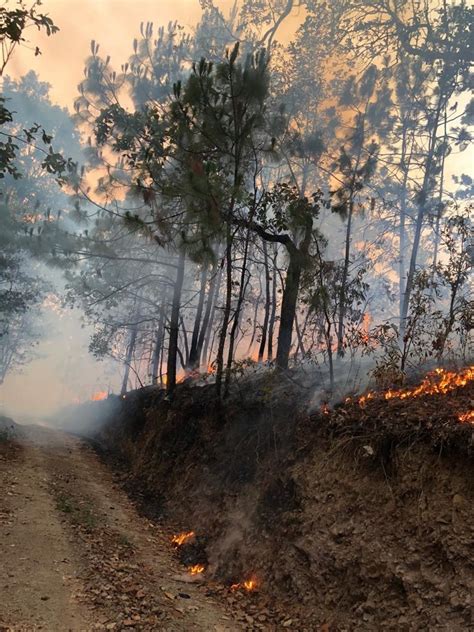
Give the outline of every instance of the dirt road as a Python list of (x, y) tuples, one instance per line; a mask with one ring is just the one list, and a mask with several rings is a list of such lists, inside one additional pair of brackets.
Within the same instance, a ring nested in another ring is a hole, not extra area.
[(89, 447), (78, 439), (44, 428), (28, 427), (16, 450), (5, 441), (0, 446), (0, 630), (19, 631), (42, 630), (49, 632), (73, 630), (138, 630), (228, 632), (244, 629), (206, 585), (183, 581), (189, 576), (175, 559), (166, 534), (138, 514), (130, 501), (114, 483), (111, 474)]

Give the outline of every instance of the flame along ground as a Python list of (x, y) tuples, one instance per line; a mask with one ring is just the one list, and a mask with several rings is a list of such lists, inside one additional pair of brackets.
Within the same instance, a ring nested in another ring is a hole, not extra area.
[(474, 424), (474, 409), (464, 413), (460, 414), (458, 418), (460, 422), (465, 423), (469, 423)]
[(190, 566), (188, 570), (191, 575), (197, 575), (201, 574), (205, 571), (205, 567), (204, 566), (200, 564), (195, 564), (197, 565)]
[(242, 589), (251, 592), (257, 589), (258, 585), (257, 579), (253, 578), (252, 578), (239, 583), (233, 584), (230, 586), (230, 590), (233, 591), (241, 590)]
[(171, 538), (171, 543), (177, 548), (181, 546), (186, 542), (193, 538), (195, 536), (195, 532), (194, 531), (190, 531), (188, 532), (183, 532), (179, 534), (175, 535)]
[[(363, 406), (369, 401), (377, 399), (384, 399), (386, 400), (397, 399), (401, 400), (429, 395), (445, 395), (474, 381), (474, 364), (458, 371), (449, 371), (442, 368), (438, 368), (426, 375), (418, 386), (394, 390), (390, 389), (384, 392), (371, 391), (360, 397), (356, 400), (359, 405)], [(458, 414), (459, 421), (463, 422), (474, 423), (474, 410)], [(347, 403), (354, 401), (352, 398), (346, 398)]]

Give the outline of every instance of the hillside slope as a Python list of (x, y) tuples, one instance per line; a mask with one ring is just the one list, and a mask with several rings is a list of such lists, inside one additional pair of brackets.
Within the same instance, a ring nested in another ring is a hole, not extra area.
[[(474, 573), (473, 545), (474, 541), (474, 425), (459, 420), (460, 414), (473, 409), (474, 379), (461, 380), (444, 390), (433, 388), (388, 398), (384, 394), (348, 401), (335, 409), (307, 414), (304, 394), (293, 384), (283, 387), (278, 377), (267, 374), (237, 390), (222, 408), (214, 405), (212, 387), (180, 386), (172, 402), (166, 401), (162, 392), (152, 389), (134, 392), (117, 405), (105, 426), (93, 434), (111, 460), (121, 464), (121, 481), (148, 516), (197, 535), (178, 551), (185, 563), (203, 563), (207, 575), (222, 583), (222, 599), (241, 600), (252, 619), (250, 629), (341, 630), (389, 629), (394, 630), (442, 629), (464, 630), (473, 625), (471, 596)], [(251, 578), (258, 588), (250, 593), (224, 588)], [(428, 383), (439, 384), (444, 376), (433, 376)]]

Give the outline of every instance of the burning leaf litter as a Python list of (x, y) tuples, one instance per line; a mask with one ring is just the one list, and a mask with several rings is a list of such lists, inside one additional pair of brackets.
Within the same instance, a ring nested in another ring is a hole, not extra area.
[(470, 410), (469, 412), (463, 413), (458, 416), (459, 421), (463, 423), (469, 423), (474, 424), (474, 410)]
[[(438, 368), (426, 375), (418, 386), (409, 388), (394, 390), (390, 389), (384, 392), (372, 391), (358, 398), (357, 401), (360, 406), (364, 406), (367, 401), (378, 399), (386, 399), (384, 400), (398, 399), (402, 400), (410, 398), (415, 398), (427, 395), (447, 394), (457, 389), (465, 386), (474, 380), (474, 365), (456, 372), (452, 371), (448, 371), (442, 368)], [(352, 402), (353, 398), (347, 398), (346, 402)], [(466, 422), (466, 419), (461, 420)]]
[(258, 586), (258, 583), (256, 579), (249, 579), (242, 582), (233, 584), (229, 587), (231, 591), (244, 590), (251, 592), (256, 590)]
[(176, 535), (171, 538), (171, 542), (174, 546), (178, 548), (182, 546), (183, 544), (187, 542), (195, 536), (195, 532), (193, 531), (189, 531), (191, 532), (184, 532)]
[(203, 565), (197, 564), (192, 566), (188, 569), (191, 575), (196, 575), (201, 574), (205, 571), (205, 567)]

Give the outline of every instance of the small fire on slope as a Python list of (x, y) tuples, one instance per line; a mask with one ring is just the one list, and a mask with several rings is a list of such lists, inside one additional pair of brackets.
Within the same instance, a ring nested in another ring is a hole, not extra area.
[(258, 581), (254, 578), (238, 583), (233, 584), (230, 586), (230, 590), (233, 591), (241, 590), (242, 589), (251, 592), (256, 590), (258, 586)]
[[(389, 390), (383, 393), (374, 391), (368, 393), (357, 399), (358, 403), (362, 406), (368, 401), (379, 398), (383, 398), (387, 400), (394, 399), (404, 399), (420, 397), (426, 395), (435, 395), (440, 394), (444, 395), (458, 388), (463, 387), (474, 380), (474, 366), (470, 366), (457, 372), (448, 371), (442, 368), (438, 368), (426, 375), (426, 376), (418, 386), (409, 388), (393, 390)], [(353, 398), (349, 398), (345, 401), (351, 402)]]
[(195, 536), (195, 532), (193, 531), (189, 531), (191, 532), (185, 532), (175, 535), (171, 538), (171, 543), (177, 548), (178, 548), (191, 539)]
[(474, 410), (470, 410), (469, 412), (463, 413), (458, 416), (459, 421), (463, 423), (469, 423), (474, 424)]
[(202, 565), (198, 564), (191, 566), (188, 570), (191, 575), (198, 575), (203, 573), (205, 569), (206, 568)]

